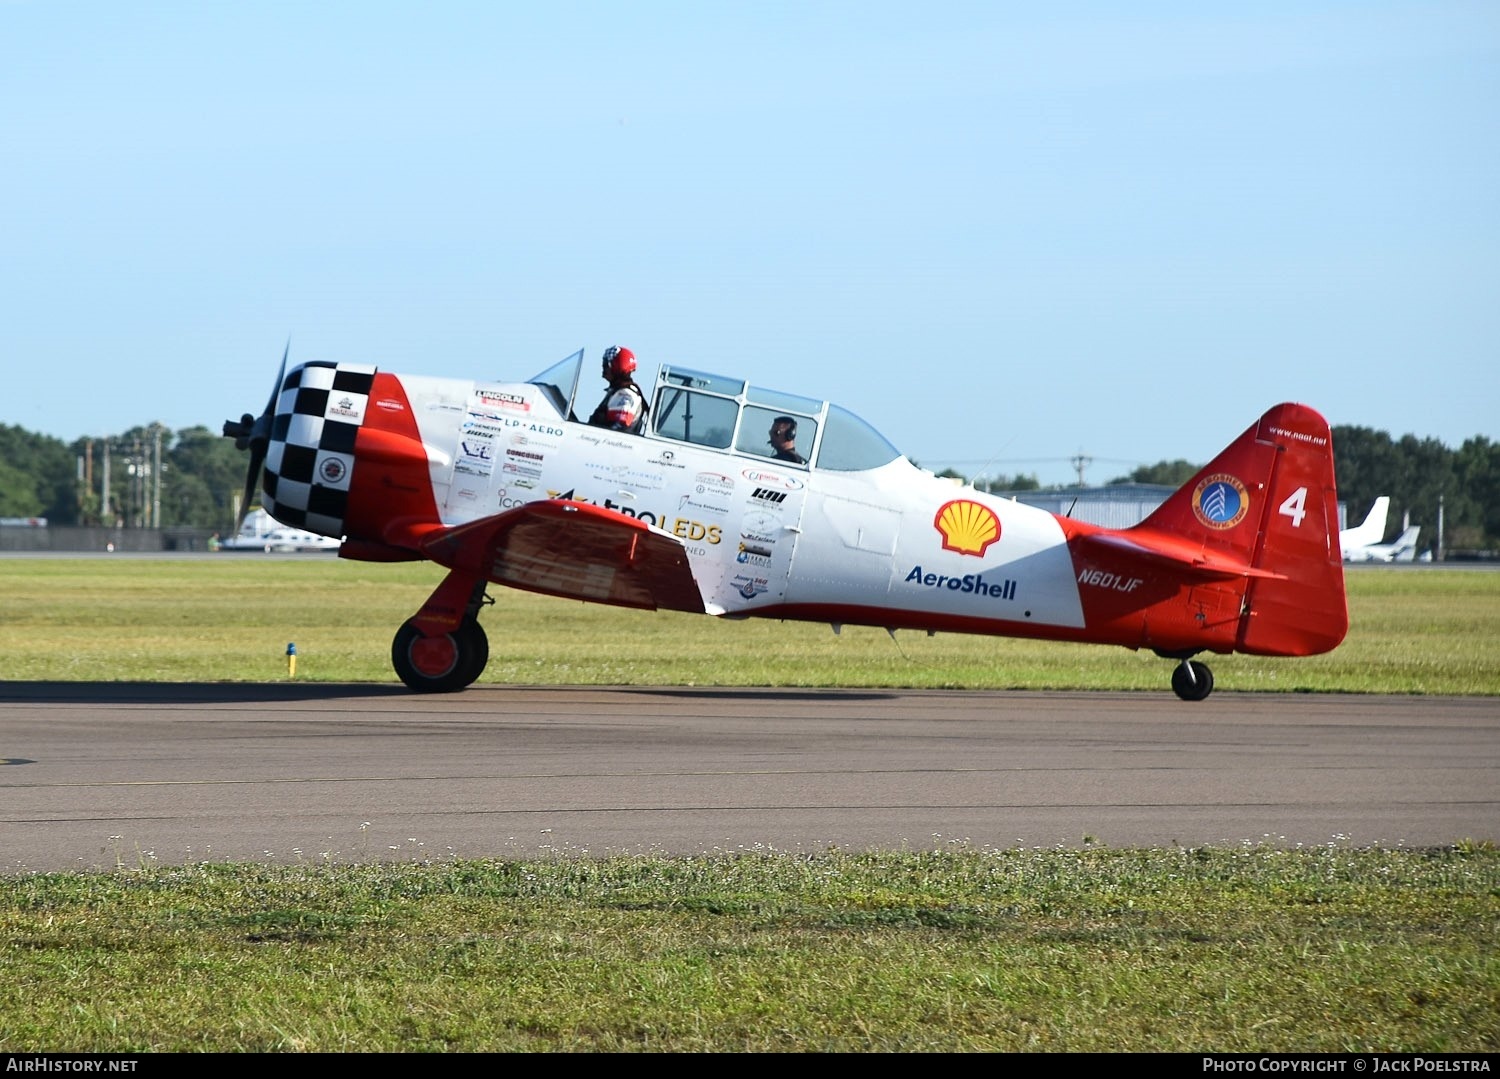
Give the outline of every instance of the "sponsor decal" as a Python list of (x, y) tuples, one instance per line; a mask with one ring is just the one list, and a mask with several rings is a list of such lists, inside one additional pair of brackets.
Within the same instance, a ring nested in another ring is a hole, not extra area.
[(744, 515), (741, 522), (741, 531), (742, 537), (753, 542), (774, 543), (779, 535), (782, 527), (779, 518), (768, 512), (753, 510)]
[(690, 495), (680, 495), (678, 508), (679, 512), (690, 508), (700, 510), (709, 514), (726, 515), (729, 511), (729, 507), (703, 501)]
[(398, 400), (390, 398), (382, 398), (376, 401), (376, 405), (379, 409), (390, 412), (401, 412), (405, 411), (405, 405)]
[(772, 551), (768, 548), (740, 542), (736, 561), (743, 564), (770, 566)]
[(507, 447), (505, 453), (508, 458), (512, 458), (536, 462), (541, 462), (545, 460), (544, 454), (526, 450), (520, 450)]
[(325, 483), (334, 485), (338, 484), (346, 478), (348, 470), (347, 463), (341, 458), (329, 457), (322, 460), (318, 466), (319, 476)]
[(591, 472), (593, 477), (605, 483), (616, 484), (654, 490), (659, 490), (662, 486), (662, 473), (658, 470), (649, 470), (645, 468), (627, 464), (616, 464), (611, 462), (585, 461), (584, 467)]
[[(704, 541), (710, 544), (721, 543), (722, 535), (721, 527), (717, 525), (707, 525), (693, 519), (675, 518), (669, 521), (652, 522), (681, 539), (696, 541)], [(632, 514), (645, 521), (651, 515), (644, 513)], [(613, 508), (630, 513), (622, 507), (613, 507), (607, 500), (605, 508)]]
[(547, 498), (578, 501), (601, 506), (606, 509), (631, 517), (658, 528), (684, 540), (716, 545), (722, 542), (722, 527), (717, 524), (709, 524), (693, 519), (625, 506), (606, 498), (603, 502), (577, 494), (575, 488), (565, 492), (548, 489)]
[(1214, 530), (1227, 530), (1237, 525), (1246, 517), (1249, 507), (1248, 491), (1243, 483), (1235, 476), (1225, 473), (1216, 473), (1205, 477), (1194, 490), (1191, 500), (1192, 509), (1199, 522)]
[(769, 588), (769, 579), (761, 577), (753, 577), (742, 575), (735, 575), (730, 584), (746, 599), (752, 599), (756, 596), (767, 592)]
[(655, 457), (649, 460), (650, 463), (662, 468), (685, 469), (685, 465), (676, 461), (675, 454), (672, 450), (664, 450)]
[(501, 413), (491, 412), (472, 407), (468, 409), (466, 423), (474, 425), (475, 429), (498, 435), (503, 431), (511, 431), (514, 435), (513, 441), (521, 441), (525, 437), (514, 433), (523, 431), (548, 436), (555, 439), (563, 438), (565, 431), (560, 427)]
[(480, 389), (476, 389), (475, 396), (481, 404), (504, 409), (522, 411), (530, 411), (530, 404), (523, 395), (504, 391)]
[(804, 485), (800, 480), (795, 477), (756, 468), (742, 469), (742, 475), (752, 483), (762, 487), (778, 488), (785, 491), (794, 491), (802, 489)]
[(924, 572), (921, 566), (917, 564), (906, 576), (905, 583), (933, 589), (950, 591), (965, 595), (975, 595), (980, 597), (1010, 601), (1016, 599), (1017, 581), (1009, 578), (998, 580), (986, 577), (983, 573), (952, 576)]
[(734, 487), (734, 479), (726, 475), (707, 471), (702, 471), (695, 476), (694, 480), (696, 492), (702, 494), (713, 492), (725, 494), (731, 493)]
[(1327, 444), (1327, 438), (1320, 434), (1293, 430), (1275, 425), (1271, 425), (1267, 428), (1272, 435), (1284, 438), (1293, 441), (1299, 441), (1321, 447)]
[(752, 500), (773, 504), (779, 504), (785, 501), (788, 492), (761, 487), (756, 487), (750, 496)]
[(554, 437), (562, 436), (562, 431), (555, 428), (546, 428), (534, 423), (527, 427), (534, 435), (541, 434), (553, 435), (554, 439), (545, 440), (519, 433), (512, 435), (509, 441), (512, 446), (524, 446), (528, 445), (537, 446), (544, 450), (557, 448), (559, 444)]
[(460, 443), (461, 452), (465, 458), (480, 461), (489, 461), (493, 459), (493, 447), (488, 441), (464, 439)]
[(966, 499), (951, 500), (940, 507), (934, 517), (933, 525), (942, 537), (944, 549), (965, 555), (983, 556), (989, 546), (999, 539), (1001, 531), (1000, 523), (993, 510), (983, 504)]
[(1134, 591), (1143, 583), (1143, 579), (1136, 577), (1127, 577), (1123, 575), (1095, 569), (1087, 569), (1080, 572), (1078, 576), (1079, 583), (1088, 586), (1128, 593)]
[(356, 408), (357, 401), (346, 395), (335, 402), (330, 400), (326, 417), (331, 418), (336, 416), (356, 419), (360, 417), (362, 411)]

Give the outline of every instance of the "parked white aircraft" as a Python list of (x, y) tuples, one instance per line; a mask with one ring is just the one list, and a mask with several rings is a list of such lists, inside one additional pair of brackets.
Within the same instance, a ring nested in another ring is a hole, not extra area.
[(221, 543), (219, 549), (230, 551), (293, 552), (314, 551), (338, 551), (341, 540), (305, 530), (290, 528), (275, 520), (264, 508), (256, 507), (248, 513), (236, 536)]
[(1343, 529), (1339, 533), (1343, 561), (1358, 561), (1389, 560), (1366, 558), (1361, 552), (1368, 547), (1381, 544), (1385, 534), (1390, 496), (1378, 496), (1364, 521), (1358, 525)]
[(1411, 562), (1415, 560), (1420, 526), (1409, 526), (1395, 539), (1389, 543), (1367, 545), (1355, 549), (1352, 554), (1346, 554), (1346, 560), (1353, 562), (1373, 562), (1380, 563)]

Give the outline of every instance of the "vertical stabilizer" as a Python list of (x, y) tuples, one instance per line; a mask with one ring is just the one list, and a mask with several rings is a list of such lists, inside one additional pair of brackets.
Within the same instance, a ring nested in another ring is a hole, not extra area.
[(1244, 583), (1234, 650), (1263, 655), (1311, 655), (1329, 651), (1342, 642), (1348, 626), (1331, 433), (1324, 416), (1304, 405), (1286, 402), (1272, 408), (1137, 527), (1148, 544), (1152, 534), (1171, 537), (1175, 548), (1219, 569), (1242, 565)]

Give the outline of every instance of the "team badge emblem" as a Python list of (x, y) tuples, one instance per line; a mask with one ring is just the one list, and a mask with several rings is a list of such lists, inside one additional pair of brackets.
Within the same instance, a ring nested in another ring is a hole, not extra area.
[(1237, 525), (1245, 518), (1249, 508), (1249, 499), (1246, 487), (1238, 478), (1228, 474), (1219, 473), (1206, 476), (1194, 489), (1191, 502), (1193, 511), (1198, 520), (1207, 527), (1217, 530), (1227, 530)]

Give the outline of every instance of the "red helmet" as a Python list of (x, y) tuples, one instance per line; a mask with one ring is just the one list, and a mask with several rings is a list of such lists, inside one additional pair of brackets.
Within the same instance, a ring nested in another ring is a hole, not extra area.
[(605, 378), (612, 379), (631, 376), (635, 372), (637, 365), (633, 352), (627, 348), (616, 346), (611, 346), (603, 353), (603, 373)]

